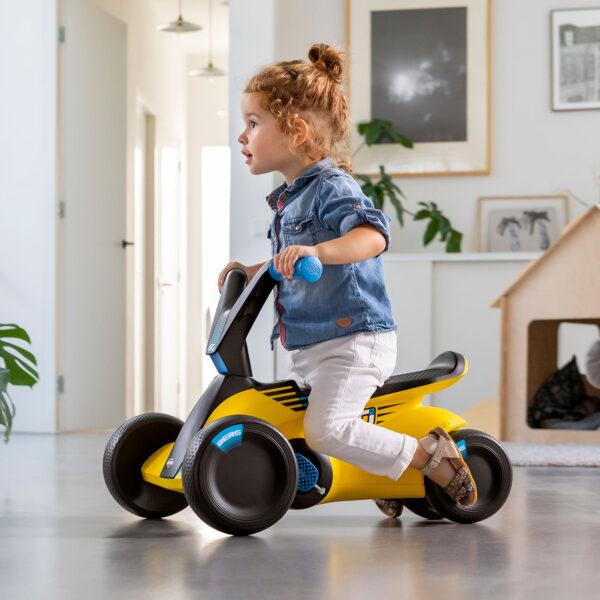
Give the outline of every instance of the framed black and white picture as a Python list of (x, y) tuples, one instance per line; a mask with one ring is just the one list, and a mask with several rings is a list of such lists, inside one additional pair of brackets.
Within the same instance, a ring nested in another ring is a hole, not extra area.
[(558, 238), (569, 220), (569, 212), (568, 197), (564, 195), (542, 195), (538, 196), (525, 195), (521, 196), (487, 196), (478, 198), (477, 210), (478, 236), (478, 252), (541, 252), (547, 250)]
[(491, 0), (347, 0), (347, 36), (349, 63), (348, 91), (353, 127), (352, 148), (357, 149), (363, 140), (357, 130), (357, 123), (379, 119), (390, 121), (395, 130), (409, 138), (415, 146), (411, 150), (385, 137), (378, 143), (360, 148), (352, 160), (355, 172), (375, 175), (382, 164), (389, 175), (395, 176), (488, 174), (491, 167), (490, 83), (491, 79)]
[(555, 10), (551, 11), (552, 75), (552, 111), (568, 110), (600, 109), (600, 8), (586, 8), (582, 9)]

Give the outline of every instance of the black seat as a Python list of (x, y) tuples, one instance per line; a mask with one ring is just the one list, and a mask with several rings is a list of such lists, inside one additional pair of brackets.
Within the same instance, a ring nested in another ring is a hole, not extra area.
[(382, 386), (376, 389), (372, 396), (375, 397), (388, 394), (399, 391), (423, 386), (434, 383), (460, 375), (463, 371), (465, 366), (465, 359), (461, 354), (451, 351), (446, 351), (435, 358), (428, 366), (425, 370), (396, 375), (392, 376), (386, 380)]

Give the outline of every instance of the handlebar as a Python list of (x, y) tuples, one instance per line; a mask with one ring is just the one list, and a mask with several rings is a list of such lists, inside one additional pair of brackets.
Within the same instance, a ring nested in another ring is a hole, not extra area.
[[(293, 279), (303, 279), (308, 282), (313, 283), (320, 279), (323, 269), (322, 264), (318, 258), (312, 256), (299, 258), (295, 264)], [(281, 281), (284, 277), (275, 269), (274, 264), (272, 259), (269, 264), (269, 274), (277, 281)]]

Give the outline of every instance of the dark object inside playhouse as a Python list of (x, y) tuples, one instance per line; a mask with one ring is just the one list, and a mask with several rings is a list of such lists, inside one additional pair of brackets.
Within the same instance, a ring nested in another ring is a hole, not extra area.
[(582, 373), (575, 355), (557, 369), (557, 359), (559, 352), (559, 326), (564, 323), (570, 323), (594, 325), (593, 329), (600, 333), (600, 319), (575, 319), (573, 320), (544, 320), (534, 321), (529, 325), (528, 340), (528, 392), (527, 423), (531, 428), (548, 429), (600, 430), (600, 389), (594, 387)]

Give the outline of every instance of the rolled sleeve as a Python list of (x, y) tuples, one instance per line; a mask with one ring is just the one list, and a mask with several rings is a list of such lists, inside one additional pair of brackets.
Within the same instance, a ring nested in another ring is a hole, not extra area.
[(358, 184), (348, 176), (340, 176), (324, 180), (321, 185), (317, 216), (323, 224), (341, 236), (345, 235), (355, 227), (365, 224), (371, 225), (385, 237), (385, 245), (383, 252), (388, 250), (390, 243), (390, 217), (378, 209), (374, 208), (373, 202), (363, 193)]

